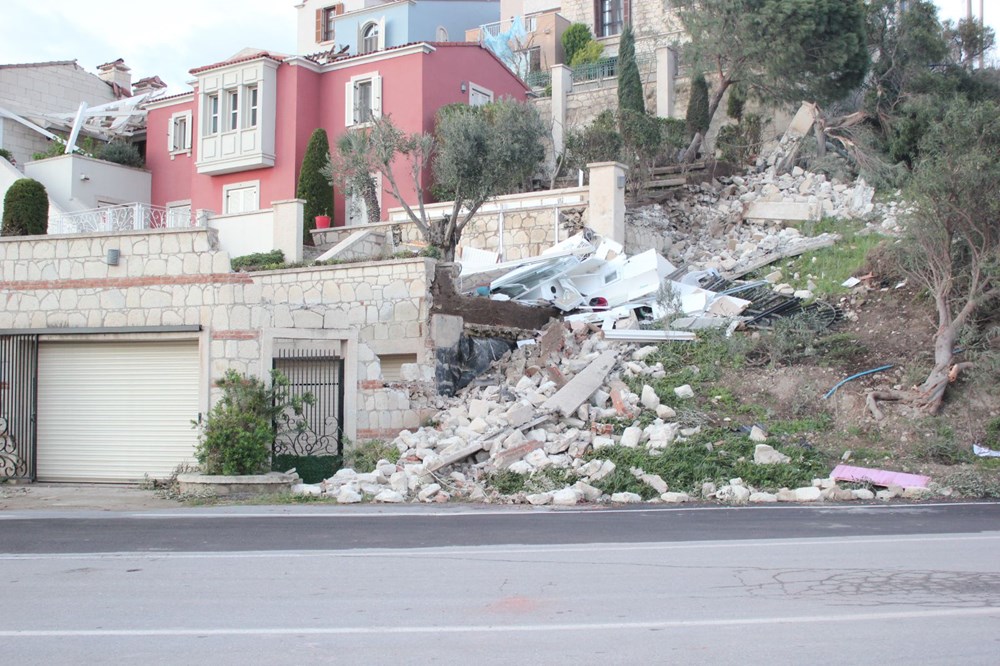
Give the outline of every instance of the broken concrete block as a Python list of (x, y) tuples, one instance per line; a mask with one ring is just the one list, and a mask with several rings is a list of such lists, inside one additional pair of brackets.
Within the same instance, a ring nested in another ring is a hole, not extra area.
[(691, 499), (687, 493), (679, 492), (665, 492), (660, 495), (660, 499), (667, 503), (677, 504), (687, 502)]
[[(529, 441), (514, 447), (500, 452), (492, 457), (493, 464), (497, 470), (511, 469), (515, 463), (523, 460), (525, 456), (544, 446), (543, 442), (537, 441)], [(529, 462), (529, 468), (531, 467)]]
[(400, 503), (406, 500), (401, 493), (391, 489), (385, 489), (374, 496), (373, 501), (379, 503)]
[(601, 496), (603, 494), (601, 490), (583, 481), (577, 481), (573, 486), (581, 495), (586, 501), (593, 502), (598, 500)]
[(772, 446), (765, 444), (756, 444), (754, 452), (754, 463), (759, 465), (780, 464), (785, 464), (790, 462), (790, 457), (775, 450)]
[(540, 470), (552, 464), (552, 462), (546, 454), (544, 450), (538, 448), (524, 456), (524, 461), (536, 469)]
[(668, 484), (658, 475), (646, 473), (642, 473), (637, 478), (642, 482), (654, 489), (657, 493), (662, 495), (668, 491)]
[(779, 490), (776, 497), (779, 502), (792, 502), (797, 501), (796, 491), (784, 488)]
[(701, 497), (706, 498), (713, 496), (717, 491), (716, 485), (711, 482), (706, 482), (702, 484), (701, 491)]
[(640, 442), (643, 433), (643, 429), (633, 426), (625, 428), (619, 442), (621, 446), (628, 448), (636, 448)]
[(642, 391), (640, 400), (644, 407), (651, 410), (656, 410), (660, 405), (660, 400), (654, 389), (648, 385), (644, 385)]
[(534, 407), (529, 404), (520, 401), (515, 403), (504, 413), (504, 418), (510, 426), (516, 428), (531, 420), (535, 413)]
[(694, 397), (694, 393), (692, 387), (687, 384), (672, 389), (677, 397), (683, 399), (689, 399)]
[(656, 412), (657, 418), (665, 421), (676, 417), (676, 413), (674, 409), (666, 405), (661, 404), (656, 408)]
[(749, 437), (750, 440), (756, 442), (764, 442), (767, 440), (767, 436), (765, 432), (759, 426), (753, 425)]
[(599, 388), (610, 371), (616, 363), (616, 357), (613, 351), (605, 351), (584, 369), (575, 375), (570, 381), (543, 404), (544, 409), (560, 412), (563, 416), (569, 416)]
[(346, 485), (339, 490), (336, 496), (336, 501), (340, 504), (350, 504), (362, 502), (362, 495)]
[(595, 482), (600, 481), (612, 473), (613, 473), (616, 468), (616, 464), (609, 460), (603, 460), (598, 470), (588, 475), (590, 481)]
[(485, 501), (487, 498), (484, 488), (480, 485), (476, 484), (469, 493), (468, 498), (470, 501), (477, 502)]
[(593, 443), (592, 443), (594, 450), (598, 450), (604, 448), (611, 447), (616, 445), (615, 441), (612, 437), (602, 436), (598, 436), (593, 438)]
[(512, 472), (523, 475), (531, 474), (534, 470), (532, 466), (523, 460), (519, 460), (509, 465), (507, 469)]
[(804, 502), (811, 502), (821, 500), (822, 492), (819, 488), (812, 486), (794, 489), (795, 497), (795, 501)]
[(646, 345), (633, 352), (631, 357), (635, 361), (641, 362), (657, 351), (657, 345)]
[(478, 434), (482, 434), (486, 432), (489, 428), (488, 423), (484, 419), (480, 417), (476, 417), (470, 422), (469, 429), (473, 432)]
[(851, 491), (854, 497), (854, 499), (862, 501), (869, 501), (875, 499), (875, 494), (871, 490), (862, 488), (863, 489), (855, 489)]
[(907, 499), (925, 499), (930, 497), (934, 494), (930, 489), (923, 487), (916, 486), (914, 487), (909, 487), (904, 489), (902, 493), (902, 498)]
[(418, 492), (417, 499), (422, 502), (429, 502), (441, 489), (441, 485), (434, 483), (424, 487)]
[(300, 483), (292, 485), (290, 491), (292, 495), (313, 496), (318, 496), (322, 494), (322, 488), (317, 484), (306, 484)]
[(612, 503), (622, 503), (624, 504), (639, 503), (643, 502), (641, 496), (635, 493), (629, 492), (621, 492), (612, 494), (611, 499)]
[(748, 501), (751, 503), (769, 503), (778, 501), (777, 497), (775, 494), (764, 492), (755, 492), (750, 494)]
[(778, 270), (770, 273), (763, 278), (768, 282), (772, 284), (779, 284), (782, 280), (783, 276), (782, 271)]
[(536, 494), (530, 494), (525, 497), (529, 504), (536, 506), (551, 504), (553, 497), (553, 493), (538, 493)]
[(551, 500), (553, 505), (562, 506), (574, 506), (580, 501), (581, 495), (575, 488), (567, 487), (553, 493)]
[(751, 495), (751, 491), (743, 485), (737, 485), (729, 484), (718, 489), (715, 494), (715, 498), (722, 501), (739, 504), (746, 503)]
[(610, 394), (600, 389), (597, 389), (590, 398), (590, 403), (595, 407), (603, 409), (607, 407), (610, 399)]

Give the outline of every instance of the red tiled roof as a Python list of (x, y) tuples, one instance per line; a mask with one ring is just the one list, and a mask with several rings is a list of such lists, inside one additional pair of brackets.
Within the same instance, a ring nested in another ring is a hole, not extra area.
[(212, 69), (239, 63), (246, 62), (262, 58), (266, 58), (280, 63), (284, 61), (287, 57), (273, 54), (266, 51), (261, 51), (257, 53), (242, 57), (219, 62), (204, 66), (199, 67), (189, 70), (189, 73), (194, 74), (200, 73)]

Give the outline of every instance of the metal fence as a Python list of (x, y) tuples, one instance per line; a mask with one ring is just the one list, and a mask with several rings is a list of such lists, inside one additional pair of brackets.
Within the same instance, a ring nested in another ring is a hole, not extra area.
[(118, 232), (164, 228), (182, 228), (194, 226), (194, 222), (189, 209), (169, 209), (142, 203), (135, 203), (123, 205), (104, 207), (69, 213), (55, 217), (50, 222), (49, 233), (64, 234), (110, 232)]
[(35, 475), (37, 372), (37, 358), (38, 338), (34, 335), (2, 335), (0, 339), (0, 479), (33, 479)]

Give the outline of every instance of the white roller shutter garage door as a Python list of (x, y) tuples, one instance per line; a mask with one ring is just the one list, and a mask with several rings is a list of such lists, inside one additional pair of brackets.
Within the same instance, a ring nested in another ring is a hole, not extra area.
[(198, 415), (198, 347), (195, 341), (157, 342), (43, 342), (39, 344), (37, 419), (37, 476), (40, 481), (75, 481), (126, 482), (142, 480), (145, 474), (155, 478), (169, 477), (179, 463), (192, 462), (198, 434), (191, 424)]

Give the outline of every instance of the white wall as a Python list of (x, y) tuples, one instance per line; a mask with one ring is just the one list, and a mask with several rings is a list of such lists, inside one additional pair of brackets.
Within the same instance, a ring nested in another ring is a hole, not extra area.
[(209, 227), (218, 231), (219, 249), (229, 254), (231, 258), (259, 252), (268, 252), (274, 249), (272, 241), (273, 237), (273, 210), (267, 209), (241, 214), (213, 216), (208, 223)]
[(130, 203), (149, 203), (151, 199), (151, 175), (150, 171), (124, 166), (75, 154), (60, 156), (32, 162), (25, 165), (25, 175), (41, 182), (47, 189), (50, 199), (59, 207), (69, 212), (93, 209), (103, 205)]

